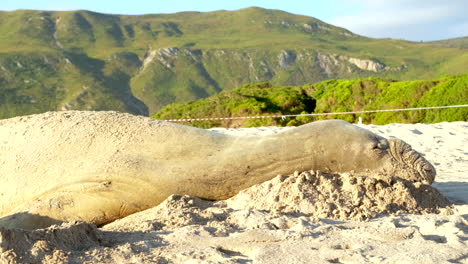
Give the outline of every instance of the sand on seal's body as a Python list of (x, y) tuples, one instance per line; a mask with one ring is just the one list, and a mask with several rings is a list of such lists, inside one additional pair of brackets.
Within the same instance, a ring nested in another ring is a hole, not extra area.
[[(32, 231), (0, 228), (0, 262), (13, 263), (312, 263), (468, 263), (468, 158), (466, 153), (468, 148), (468, 123), (464, 122), (431, 124), (394, 124), (382, 126), (362, 125), (367, 129), (388, 138), (395, 136), (409, 143), (437, 168), (438, 174), (433, 184), (456, 205), (441, 210), (424, 210), (421, 203), (431, 201), (425, 194), (424, 184), (396, 179), (388, 182), (384, 179), (369, 178), (355, 173), (333, 174), (315, 171), (279, 176), (271, 175), (273, 179), (247, 189), (227, 200), (215, 202), (188, 196), (172, 195), (157, 206), (129, 216), (99, 228), (92, 224), (82, 223), (70, 223)], [(274, 134), (291, 128), (275, 128), (217, 129), (215, 133), (231, 133), (244, 136), (251, 135)], [(346, 207), (358, 215), (374, 217), (366, 221), (353, 221)], [(339, 184), (342, 178), (351, 181), (345, 184)], [(397, 208), (389, 206), (385, 212), (386, 205), (397, 203)], [(362, 196), (347, 196), (360, 191)], [(371, 215), (379, 212), (385, 213), (376, 217)], [(400, 194), (406, 195), (406, 199), (399, 199)], [(395, 192), (387, 196), (386, 191)]]
[(243, 137), (212, 133), (204, 130), (116, 112), (92, 112), (64, 111), (9, 119), (0, 121), (0, 137), (6, 139), (0, 146), (1, 179), (0, 194), (0, 227), (34, 229), (58, 223), (82, 220), (101, 225), (159, 204), (171, 194), (189, 195), (211, 200), (226, 199), (251, 186), (266, 181), (278, 174), (290, 174), (297, 170), (301, 171), (313, 169), (328, 172), (362, 172), (377, 178), (396, 177), (406, 180), (428, 184), (433, 183), (435, 171), (431, 164), (404, 142), (397, 139), (387, 140), (369, 131), (340, 120), (330, 120), (315, 122), (273, 135), (258, 137)]

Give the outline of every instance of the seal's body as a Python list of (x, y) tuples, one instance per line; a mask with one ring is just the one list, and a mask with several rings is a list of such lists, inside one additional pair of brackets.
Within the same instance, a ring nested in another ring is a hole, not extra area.
[(316, 170), (327, 172), (345, 172), (368, 173), (379, 177), (394, 176), (430, 184), (434, 180), (435, 170), (428, 162), (401, 140), (387, 140), (369, 131), (339, 120), (319, 121), (268, 136), (232, 136), (160, 121), (149, 118), (113, 112), (80, 112), (68, 111), (13, 118), (0, 121), (0, 207), (0, 227), (35, 229), (66, 221), (83, 220), (100, 225), (159, 204), (171, 194), (185, 194), (212, 200), (226, 199), (246, 188), (270, 179), (279, 174), (290, 174), (295, 171)]

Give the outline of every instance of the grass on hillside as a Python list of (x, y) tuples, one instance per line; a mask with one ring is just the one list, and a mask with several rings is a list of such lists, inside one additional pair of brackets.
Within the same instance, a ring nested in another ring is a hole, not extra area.
[[(444, 75), (465, 74), (468, 67), (468, 51), (437, 43), (418, 43), (399, 40), (366, 38), (322, 22), (314, 18), (291, 14), (283, 11), (258, 8), (249, 8), (236, 11), (196, 12), (134, 16), (103, 14), (83, 10), (64, 12), (21, 10), (10, 12), (0, 12), (0, 118), (16, 116), (66, 108), (80, 110), (114, 110), (142, 114), (157, 111), (167, 104), (204, 98), (220, 91), (234, 89), (247, 83), (267, 81), (275, 86), (296, 85), (330, 79), (342, 79), (372, 77), (406, 80), (429, 79)], [(360, 69), (343, 59), (338, 62), (332, 61), (341, 55), (359, 59), (370, 59), (392, 67), (407, 66), (398, 71), (390, 70), (376, 73)], [(170, 47), (178, 47), (178, 52), (165, 56), (157, 56), (145, 67), (141, 66), (151, 53)], [(291, 64), (285, 67), (280, 62), (280, 56), (286, 50), (295, 58)], [(446, 42), (461, 44), (465, 43), (464, 38)], [(328, 61), (319, 61), (319, 53), (324, 54)]]
[[(168, 105), (152, 116), (158, 119), (175, 119), (198, 118), (251, 116), (293, 114), (325, 113), (404, 108), (459, 105), (468, 103), (468, 75), (445, 77), (429, 81), (398, 81), (375, 78), (344, 80), (330, 80), (302, 86), (286, 86), (274, 87), (268, 83), (264, 83), (249, 85), (230, 91), (224, 91), (216, 95), (196, 101)], [(291, 117), (283, 119), (273, 119), (269, 118), (261, 119), (210, 121), (198, 121), (185, 124), (205, 128), (221, 126), (226, 127), (235, 127), (299, 125), (320, 119), (338, 118), (354, 123), (360, 116), (365, 123), (381, 124), (396, 123), (430, 123), (446, 121), (468, 121), (468, 108), (442, 109), (341, 115), (337, 116), (309, 116)]]

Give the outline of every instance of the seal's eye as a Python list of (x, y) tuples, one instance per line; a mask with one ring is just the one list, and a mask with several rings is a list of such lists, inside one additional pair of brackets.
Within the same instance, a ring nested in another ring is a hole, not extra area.
[(376, 139), (374, 139), (378, 142), (375, 143), (375, 147), (373, 148), (379, 148), (377, 149), (383, 150), (388, 148), (388, 141), (385, 139), (381, 137), (376, 137)]
[(385, 149), (385, 145), (383, 145), (379, 143), (374, 143), (372, 146), (372, 151), (377, 154), (380, 155), (382, 155), (383, 154)]

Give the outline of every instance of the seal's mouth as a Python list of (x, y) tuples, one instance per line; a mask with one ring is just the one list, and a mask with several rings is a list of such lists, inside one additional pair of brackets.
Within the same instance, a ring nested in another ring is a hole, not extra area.
[(411, 146), (405, 142), (399, 139), (389, 139), (389, 151), (391, 155), (399, 164), (398, 169), (402, 169), (400, 177), (415, 182), (421, 182), (425, 184), (432, 184), (435, 178), (436, 171), (432, 164), (425, 159), (421, 154), (411, 148)]

